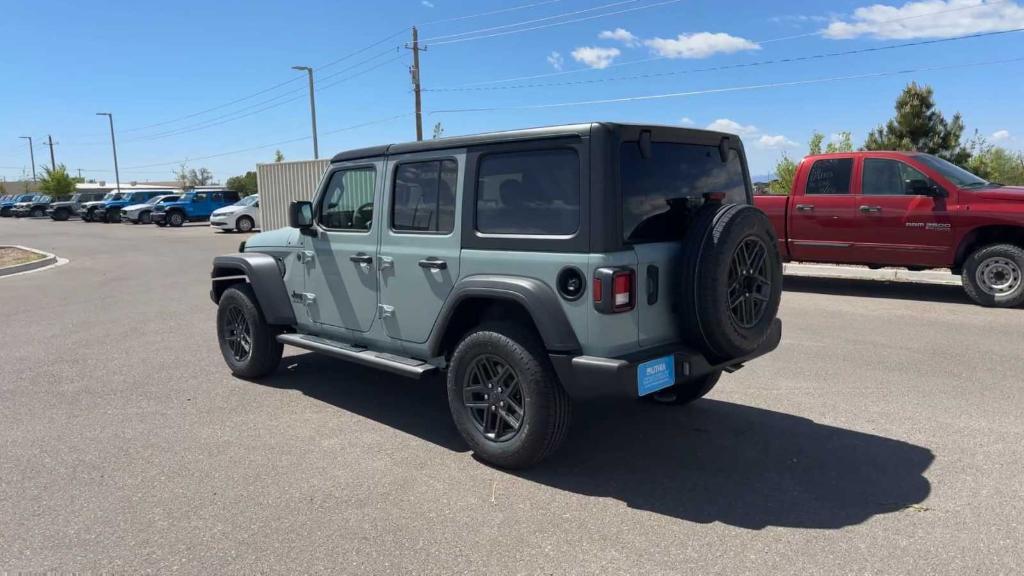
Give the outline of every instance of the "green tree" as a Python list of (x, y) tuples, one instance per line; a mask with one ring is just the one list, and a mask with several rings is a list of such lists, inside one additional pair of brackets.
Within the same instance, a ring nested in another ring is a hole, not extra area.
[(282, 152), (278, 149), (279, 150), (275, 150), (274, 157), (274, 162), (277, 163), (284, 162), (285, 158)]
[(432, 135), (433, 139), (438, 139), (444, 136), (444, 128), (441, 122), (437, 122), (434, 126)]
[(769, 193), (775, 195), (789, 195), (796, 175), (798, 164), (784, 152), (776, 165), (775, 170), (775, 179), (769, 183)]
[(235, 176), (227, 179), (226, 184), (227, 188), (238, 192), (242, 196), (247, 196), (258, 193), (257, 176), (256, 171), (247, 171), (243, 176)]
[(890, 150), (913, 151), (933, 154), (961, 166), (966, 166), (970, 158), (970, 151), (961, 143), (964, 127), (961, 115), (957, 112), (950, 121), (936, 108), (933, 89), (929, 86), (921, 86), (911, 82), (897, 98), (895, 108), (897, 114), (884, 125), (878, 127), (869, 134), (864, 145), (865, 150)]
[(822, 145), (825, 137), (822, 133), (815, 131), (812, 135), (809, 141), (809, 155), (818, 155), (823, 153)]
[(971, 156), (966, 168), (970, 171), (987, 180), (1007, 185), (1024, 185), (1024, 153), (1011, 151), (991, 144), (976, 132), (968, 146)]
[(181, 188), (185, 189), (209, 185), (213, 182), (214, 178), (212, 172), (205, 167), (188, 169), (186, 162), (182, 162), (177, 170), (172, 171), (176, 180)]
[(75, 188), (76, 179), (71, 177), (68, 173), (65, 165), (61, 164), (54, 169), (48, 166), (43, 166), (43, 175), (39, 182), (39, 189), (56, 199), (62, 199), (70, 196), (75, 192)]
[(832, 153), (851, 152), (854, 148), (852, 140), (852, 133), (848, 131), (844, 131), (837, 134), (839, 140), (834, 140), (828, 143), (826, 150), (827, 153)]

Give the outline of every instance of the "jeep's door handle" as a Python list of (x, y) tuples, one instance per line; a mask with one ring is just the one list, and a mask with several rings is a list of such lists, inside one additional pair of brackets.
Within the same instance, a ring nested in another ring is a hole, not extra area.
[(875, 206), (863, 205), (859, 207), (860, 212), (865, 213), (880, 213), (882, 209), (881, 206)]
[(371, 264), (373, 261), (373, 257), (364, 253), (360, 252), (349, 257), (350, 261), (361, 264)]
[(431, 258), (424, 259), (419, 261), (419, 265), (421, 268), (435, 270), (443, 270), (447, 269), (447, 263), (443, 260), (431, 257)]
[(806, 204), (797, 204), (796, 209), (801, 212), (810, 212), (814, 210), (814, 205)]

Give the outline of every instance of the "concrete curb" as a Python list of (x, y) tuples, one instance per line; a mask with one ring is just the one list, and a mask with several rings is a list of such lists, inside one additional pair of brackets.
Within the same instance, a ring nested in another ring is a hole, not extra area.
[(865, 267), (816, 264), (789, 263), (784, 265), (784, 274), (789, 276), (881, 281), (956, 286), (962, 285), (960, 277), (944, 271), (935, 270), (915, 272), (903, 269), (890, 268), (875, 270)]
[(58, 259), (55, 255), (38, 250), (18, 245), (0, 245), (0, 248), (15, 248), (43, 255), (43, 258), (30, 262), (0, 268), (0, 277), (8, 276), (38, 269), (54, 265), (58, 263)]

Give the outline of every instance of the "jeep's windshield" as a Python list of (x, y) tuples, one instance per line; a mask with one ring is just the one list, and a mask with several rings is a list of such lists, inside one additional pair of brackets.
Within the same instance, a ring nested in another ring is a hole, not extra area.
[(623, 239), (631, 243), (661, 242), (681, 239), (681, 235), (694, 209), (700, 206), (707, 194), (721, 194), (725, 203), (750, 203), (750, 193), (747, 187), (742, 162), (737, 152), (732, 149), (728, 161), (722, 162), (718, 146), (659, 142), (652, 143), (650, 157), (644, 158), (637, 142), (623, 142), (620, 152), (620, 182), (623, 204)]
[(914, 157), (926, 165), (937, 171), (944, 177), (955, 185), (960, 188), (982, 188), (995, 185), (956, 165), (938, 157), (927, 154), (919, 154)]

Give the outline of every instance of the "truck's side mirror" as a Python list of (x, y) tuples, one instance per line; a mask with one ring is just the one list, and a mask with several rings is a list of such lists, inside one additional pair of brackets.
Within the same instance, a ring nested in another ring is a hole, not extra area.
[(313, 223), (313, 214), (312, 203), (307, 201), (293, 201), (289, 207), (289, 226), (304, 232), (312, 229)]
[(945, 190), (939, 186), (929, 181), (920, 179), (916, 179), (908, 181), (908, 189), (911, 195), (918, 195), (927, 196), (935, 198), (942, 198), (948, 196)]

